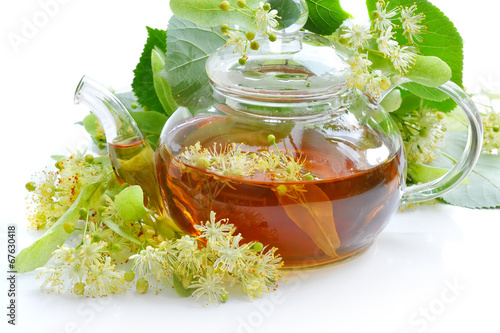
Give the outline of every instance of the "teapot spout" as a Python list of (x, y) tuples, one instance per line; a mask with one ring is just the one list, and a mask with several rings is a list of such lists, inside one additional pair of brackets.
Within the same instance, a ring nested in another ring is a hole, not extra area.
[(104, 130), (108, 146), (108, 151), (116, 176), (121, 183), (127, 183), (131, 185), (139, 185), (143, 190), (147, 207), (166, 217), (167, 213), (161, 197), (155, 163), (154, 152), (125, 106), (114, 94), (93, 80), (84, 76), (79, 83), (74, 96), (75, 103), (85, 105), (96, 115)]
[(87, 106), (97, 117), (103, 128), (108, 144), (124, 143), (128, 141), (139, 140), (143, 140), (144, 137), (138, 128), (134, 120), (122, 102), (110, 91), (95, 81), (90, 78), (83, 76), (78, 85), (74, 95), (74, 100), (75, 104), (81, 104)]

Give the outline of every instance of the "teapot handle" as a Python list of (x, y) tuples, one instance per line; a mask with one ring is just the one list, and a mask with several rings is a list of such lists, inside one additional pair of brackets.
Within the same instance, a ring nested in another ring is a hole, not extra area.
[(441, 177), (432, 181), (426, 183), (410, 186), (406, 188), (402, 197), (402, 204), (407, 204), (420, 202), (436, 198), (446, 193), (462, 182), (469, 174), (475, 165), (481, 152), (482, 144), (482, 122), (478, 111), (475, 105), (469, 97), (461, 88), (451, 81), (447, 82), (437, 88), (451, 97), (462, 109), (466, 116), (468, 123), (468, 139), (462, 155), (454, 167)]

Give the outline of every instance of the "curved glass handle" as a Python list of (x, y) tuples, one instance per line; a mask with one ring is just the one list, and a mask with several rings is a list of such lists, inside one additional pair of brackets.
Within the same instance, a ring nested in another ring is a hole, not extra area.
[(437, 88), (451, 97), (462, 109), (466, 116), (468, 123), (468, 137), (466, 146), (462, 155), (456, 164), (451, 170), (441, 177), (430, 182), (417, 185), (413, 185), (405, 189), (402, 199), (402, 204), (406, 204), (420, 202), (436, 198), (449, 191), (459, 184), (469, 175), (478, 159), (482, 148), (482, 122), (478, 111), (475, 105), (466, 93), (454, 83), (450, 81)]

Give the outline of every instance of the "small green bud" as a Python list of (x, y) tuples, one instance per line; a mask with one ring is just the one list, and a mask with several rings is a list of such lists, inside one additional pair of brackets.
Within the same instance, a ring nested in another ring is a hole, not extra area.
[(34, 181), (30, 181), (32, 182), (29, 182), (25, 184), (25, 188), (29, 191), (32, 192), (36, 190), (36, 183)]
[(136, 109), (138, 106), (139, 105), (135, 102), (132, 102), (130, 106), (131, 106), (132, 109)]
[(268, 41), (275, 42), (277, 39), (276, 35), (272, 34), (270, 34), (268, 38), (270, 40)]
[(500, 131), (500, 127), (499, 126), (495, 126), (491, 129), (493, 129), (493, 132), (498, 133)]
[(83, 295), (85, 287), (85, 284), (82, 282), (78, 282), (74, 284), (74, 286), (73, 291), (75, 295)]
[(263, 244), (259, 242), (256, 242), (253, 246), (253, 250), (257, 252), (260, 252), (263, 248)]
[(269, 134), (267, 138), (268, 142), (272, 144), (275, 144), (276, 140), (275, 142), (276, 139), (274, 135), (270, 134)]
[(240, 8), (244, 8), (247, 4), (246, 0), (238, 0), (237, 2), (237, 6)]
[(106, 142), (99, 142), (98, 144), (98, 148), (101, 150), (106, 149), (107, 145)]
[(262, 8), (264, 9), (262, 10), (269, 11), (271, 10), (271, 5), (269, 3), (265, 3)]
[(88, 214), (88, 210), (84, 207), (81, 207), (79, 210), (79, 214), (80, 218), (84, 218), (84, 219), (86, 218)]
[(250, 48), (253, 50), (258, 50), (260, 46), (258, 42), (256, 41), (252, 41), (250, 45)]
[(251, 31), (247, 32), (245, 36), (246, 36), (247, 39), (251, 41), (252, 40), (255, 38), (255, 33)]
[(92, 237), (92, 242), (98, 242), (102, 239), (101, 238), (98, 234), (94, 234)]
[(136, 289), (140, 294), (144, 294), (148, 291), (149, 287), (149, 285), (148, 281), (143, 278), (139, 279), (138, 278), (136, 285)]
[(222, 24), (220, 28), (221, 32), (226, 33), (228, 32), (230, 27), (229, 26), (228, 24)]
[(220, 295), (220, 297), (219, 297), (221, 302), (223, 303), (227, 302), (228, 298), (228, 297), (227, 293)]
[(229, 2), (228, 1), (224, 1), (220, 3), (220, 9), (223, 11), (228, 11), (230, 8), (231, 7)]
[(243, 56), (241, 59), (240, 57), (238, 61), (240, 65), (245, 65), (246, 64), (246, 60)]
[(380, 18), (380, 13), (377, 11), (373, 11), (371, 14), (372, 19), (375, 19), (373, 20)]
[(305, 180), (310, 181), (314, 180), (314, 176), (310, 174), (308, 174), (305, 178)]
[(134, 280), (135, 278), (135, 274), (132, 270), (128, 270), (130, 271), (125, 272), (124, 277), (125, 281), (130, 282)]
[(445, 118), (445, 114), (441, 112), (439, 112), (438, 111), (437, 116), (439, 120), (443, 120)]
[(111, 251), (116, 253), (121, 251), (122, 249), (120, 245), (118, 244), (113, 244), (111, 247)]
[(143, 106), (143, 110), (146, 111), (150, 111), (150, 108), (147, 106)]
[(88, 155), (85, 155), (85, 162), (90, 163), (92, 163), (94, 160), (94, 156), (90, 154), (86, 154)]
[(63, 224), (63, 228), (66, 233), (70, 234), (74, 232), (74, 227), (71, 223), (67, 222)]
[(55, 167), (60, 170), (62, 170), (64, 167), (63, 161), (58, 161), (55, 163)]
[(428, 132), (427, 128), (422, 128), (424, 129), (420, 130), (419, 135), (421, 137), (426, 137), (428, 136)]
[(286, 194), (287, 190), (287, 187), (284, 185), (280, 185), (276, 187), (276, 192), (280, 195), (282, 196)]

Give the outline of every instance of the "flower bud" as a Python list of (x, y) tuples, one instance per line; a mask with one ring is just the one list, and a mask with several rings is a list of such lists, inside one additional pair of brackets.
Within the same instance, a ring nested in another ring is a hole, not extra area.
[(257, 252), (261, 251), (263, 248), (263, 244), (259, 242), (256, 242), (253, 246), (253, 250)]
[(219, 6), (222, 11), (228, 11), (230, 8), (230, 3), (228, 1), (225, 1), (221, 2)]
[(240, 57), (238, 61), (240, 65), (245, 65), (246, 64), (246, 60), (243, 56), (241, 59)]
[(281, 196), (285, 195), (287, 191), (287, 187), (284, 185), (280, 185), (276, 187), (276, 192)]
[(82, 282), (78, 282), (74, 284), (74, 286), (73, 291), (75, 295), (83, 295), (85, 287), (85, 284)]
[(120, 245), (118, 244), (113, 244), (111, 247), (111, 251), (116, 253), (121, 251), (122, 249)]
[(124, 278), (126, 282), (130, 282), (134, 280), (135, 278), (135, 273), (131, 270), (130, 270), (126, 272), (125, 271)]
[(29, 182), (25, 184), (25, 188), (29, 191), (32, 192), (36, 190), (36, 183), (34, 181), (30, 181), (32, 182)]
[(276, 35), (272, 34), (270, 34), (268, 38), (270, 40), (268, 41), (275, 42), (277, 39)]
[(71, 223), (67, 222), (63, 224), (63, 228), (65, 232), (69, 234), (73, 233), (75, 229), (74, 230), (74, 226)]
[(276, 139), (274, 135), (270, 134), (269, 134), (267, 138), (268, 142), (272, 144), (275, 144), (276, 140), (275, 142)]
[(88, 155), (85, 155), (85, 162), (90, 163), (92, 163), (94, 159), (94, 156), (90, 154), (86, 154)]
[(220, 28), (221, 32), (226, 33), (228, 32), (230, 27), (229, 26), (228, 24), (222, 24)]
[(58, 161), (55, 163), (55, 167), (60, 170), (62, 170), (64, 167), (63, 161)]
[(237, 6), (240, 8), (244, 8), (247, 4), (246, 0), (238, 0), (237, 2)]
[(149, 285), (148, 281), (143, 278), (139, 279), (138, 278), (136, 285), (136, 289), (140, 294), (144, 294), (148, 291), (149, 287)]
[(262, 9), (266, 11), (270, 11), (271, 9), (271, 5), (269, 3), (265, 3), (262, 8)]
[(308, 174), (305, 178), (305, 180), (310, 181), (314, 180), (314, 176), (310, 174)]
[(79, 210), (79, 214), (80, 218), (86, 219), (87, 215), (88, 215), (88, 211), (85, 207), (81, 207)]
[(260, 46), (258, 42), (256, 41), (252, 41), (250, 45), (250, 48), (253, 50), (258, 50)]
[(228, 300), (228, 296), (226, 292), (225, 294), (220, 295), (219, 297), (221, 302), (224, 303)]
[(247, 32), (245, 36), (246, 36), (247, 39), (251, 41), (252, 40), (255, 38), (255, 33), (251, 31)]

